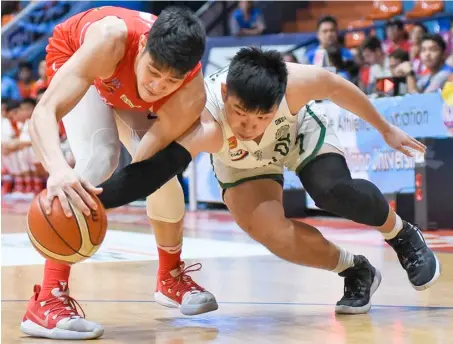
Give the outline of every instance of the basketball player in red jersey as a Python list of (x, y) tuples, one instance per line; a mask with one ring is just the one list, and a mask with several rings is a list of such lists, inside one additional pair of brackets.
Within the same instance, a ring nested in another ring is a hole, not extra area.
[[(94, 187), (109, 177), (117, 166), (122, 142), (136, 161), (147, 159), (184, 133), (199, 117), (204, 107), (206, 98), (200, 60), (205, 48), (205, 30), (197, 17), (189, 11), (181, 8), (167, 8), (157, 17), (150, 14), (114, 7), (103, 7), (78, 14), (57, 26), (46, 49), (47, 75), (51, 83), (34, 111), (30, 125), (30, 133), (37, 156), (50, 174), (47, 185), (48, 196), (43, 202), (44, 210), (49, 214), (51, 201), (57, 196), (67, 216), (72, 216), (67, 197), (82, 211), (88, 215), (96, 206), (86, 190), (98, 193), (102, 190)], [(181, 187), (175, 177), (147, 200), (147, 210), (153, 224), (159, 252), (159, 268), (157, 280), (156, 301), (168, 307), (179, 307), (182, 313), (189, 315), (215, 310), (218, 306), (213, 295), (195, 283), (188, 275), (180, 258), (182, 242), (182, 219), (184, 215), (184, 199)], [(68, 290), (70, 266), (46, 260), (42, 287), (36, 286), (20, 328), (24, 333), (39, 337), (66, 339), (80, 339), (97, 338), (103, 334), (102, 326), (84, 319), (78, 312)], [(63, 119), (69, 143), (76, 161), (74, 170), (69, 167), (60, 149), (57, 122)], [(167, 233), (166, 228), (178, 225), (178, 233)]]

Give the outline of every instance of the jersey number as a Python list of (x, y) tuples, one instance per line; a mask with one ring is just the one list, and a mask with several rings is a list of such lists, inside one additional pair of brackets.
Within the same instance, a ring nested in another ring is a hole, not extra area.
[(281, 155), (286, 156), (289, 152), (289, 147), (291, 143), (290, 137), (290, 133), (287, 134), (287, 135), (280, 138), (278, 140), (274, 148), (275, 153), (276, 152), (279, 152)]
[(296, 145), (299, 145), (299, 155), (301, 155), (306, 151), (303, 148), (303, 144), (304, 136), (303, 134), (299, 134), (296, 139)]

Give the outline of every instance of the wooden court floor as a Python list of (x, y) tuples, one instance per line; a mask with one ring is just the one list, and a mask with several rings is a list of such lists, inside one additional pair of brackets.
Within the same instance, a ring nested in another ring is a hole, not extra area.
[[(383, 280), (373, 299), (373, 308), (367, 315), (335, 316), (334, 304), (342, 296), (343, 280), (332, 273), (293, 265), (280, 260), (251, 240), (233, 223), (229, 214), (222, 212), (201, 212), (188, 214), (185, 225), (184, 254), (186, 265), (201, 262), (204, 269), (193, 274), (194, 279), (217, 296), (219, 311), (192, 317), (183, 316), (177, 309), (165, 309), (153, 301), (157, 263), (157, 253), (152, 232), (147, 225), (143, 208), (123, 208), (110, 215), (110, 230), (100, 251), (91, 260), (73, 267), (70, 288), (90, 319), (102, 323), (106, 330), (99, 343), (161, 344), (236, 343), (274, 344), (308, 343), (333, 344), (354, 343), (419, 344), (438, 344), (453, 343), (453, 231), (431, 232), (426, 234), (428, 243), (436, 249), (443, 266), (441, 279), (429, 290), (417, 292), (411, 287), (393, 252), (386, 246), (378, 232), (344, 221), (325, 219), (309, 219), (330, 239), (356, 253), (365, 254), (375, 266), (382, 270)], [(25, 233), (25, 216), (26, 204), (2, 204), (2, 311), (1, 315), (2, 343), (65, 343), (57, 341), (29, 338), (20, 333), (19, 326), (34, 284), (41, 282), (43, 261), (31, 247)]]

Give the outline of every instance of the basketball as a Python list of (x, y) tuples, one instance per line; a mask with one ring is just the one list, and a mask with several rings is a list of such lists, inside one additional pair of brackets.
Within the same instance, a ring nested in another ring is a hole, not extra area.
[(69, 218), (65, 216), (64, 212), (58, 199), (54, 198), (52, 205), (52, 211), (50, 215), (46, 214), (41, 200), (46, 196), (47, 190), (44, 190), (33, 199), (28, 212), (28, 235), (35, 249), (44, 257), (48, 259), (69, 264), (80, 262), (92, 256), (99, 248), (105, 237), (107, 226), (107, 221), (106, 212), (102, 204), (98, 198), (90, 192), (97, 204), (97, 211), (91, 210), (90, 216), (86, 216), (69, 200), (73, 216)]

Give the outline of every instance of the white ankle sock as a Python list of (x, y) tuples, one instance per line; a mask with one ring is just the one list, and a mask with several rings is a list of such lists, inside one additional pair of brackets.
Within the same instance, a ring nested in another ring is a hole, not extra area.
[(385, 239), (386, 240), (390, 240), (396, 237), (403, 227), (403, 222), (401, 218), (398, 214), (394, 214), (396, 215), (394, 228), (393, 228), (391, 232), (387, 233), (381, 233)]
[(353, 254), (346, 250), (337, 246), (340, 251), (340, 255), (338, 263), (336, 267), (332, 270), (333, 272), (340, 273), (349, 268), (354, 266), (354, 254)]

